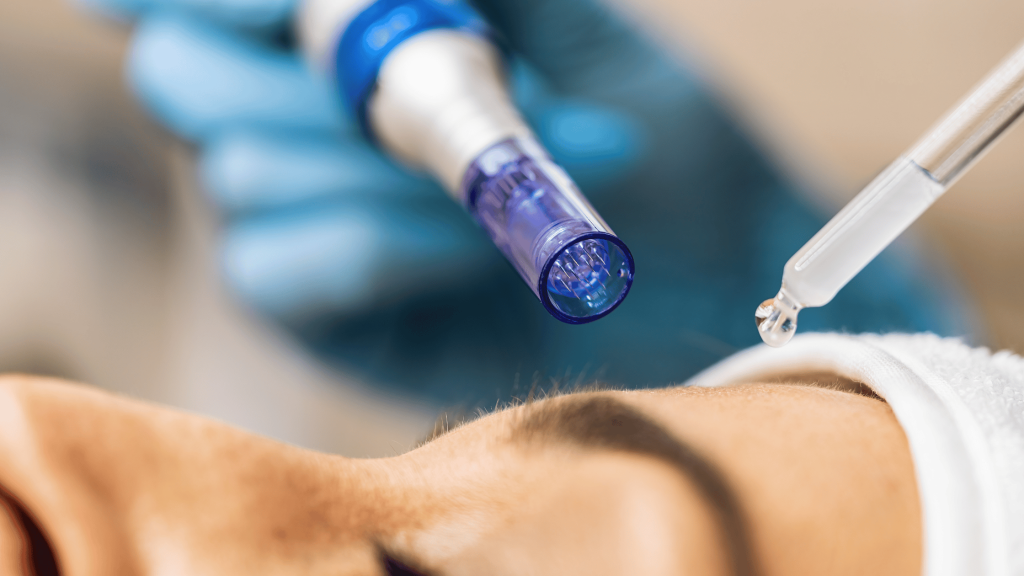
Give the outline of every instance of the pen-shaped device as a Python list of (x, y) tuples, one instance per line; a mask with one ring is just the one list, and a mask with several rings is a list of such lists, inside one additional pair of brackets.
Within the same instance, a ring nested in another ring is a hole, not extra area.
[(802, 308), (824, 306), (862, 269), (893, 241), (972, 166), (1020, 116), (1024, 108), (1024, 45), (1021, 45), (980, 83), (973, 91), (905, 153), (898, 158), (870, 183), (786, 263), (781, 290), (776, 297), (761, 304), (754, 315), (763, 341), (773, 346), (782, 346), (791, 339), (796, 330), (797, 315)]
[(554, 317), (576, 325), (595, 320), (611, 312), (626, 296), (633, 280), (634, 264), (629, 250), (591, 206), (565, 171), (553, 162), (511, 102), (506, 85), (504, 61), (485, 22), (465, 4), (455, 0), (304, 0), (297, 29), (309, 58), (334, 78), (342, 99), (372, 142), (405, 164), (431, 173), (453, 198), (469, 211)]

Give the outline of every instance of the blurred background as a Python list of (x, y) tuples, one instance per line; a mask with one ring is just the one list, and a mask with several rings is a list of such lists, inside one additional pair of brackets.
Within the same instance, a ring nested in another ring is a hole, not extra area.
[[(197, 188), (191, 151), (147, 118), (126, 89), (122, 71), (129, 30), (75, 11), (65, 0), (4, 0), (0, 12), (0, 371), (25, 371), (77, 379), (123, 393), (201, 413), (292, 443), (353, 456), (375, 456), (404, 451), (428, 430), (441, 406), (387, 392), (320, 364), (297, 345), (234, 301), (221, 284), (216, 249), (218, 218)], [(812, 0), (636, 0), (615, 7), (704, 74), (789, 174), (821, 194), (809, 200), (830, 215), (929, 126), (1023, 38), (1024, 4), (987, 0), (865, 0), (823, 3)], [(1018, 127), (917, 224), (917, 240), (937, 245), (980, 307), (988, 346), (1024, 352), (1024, 200), (1024, 129)]]

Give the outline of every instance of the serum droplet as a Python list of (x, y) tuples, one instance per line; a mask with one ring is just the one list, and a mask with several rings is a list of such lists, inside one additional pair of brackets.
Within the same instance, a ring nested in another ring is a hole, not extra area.
[(790, 341), (796, 332), (797, 322), (797, 316), (802, 306), (793, 301), (785, 292), (781, 290), (775, 298), (764, 301), (755, 311), (755, 320), (759, 333), (766, 344), (773, 347), (781, 347)]

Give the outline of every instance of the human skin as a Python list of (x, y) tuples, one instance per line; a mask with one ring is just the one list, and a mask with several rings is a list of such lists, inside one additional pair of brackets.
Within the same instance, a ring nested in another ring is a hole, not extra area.
[(360, 460), (320, 454), (274, 442), (200, 417), (114, 396), (88, 387), (14, 375), (0, 380), (0, 495), (0, 576), (23, 573), (25, 562), (11, 562), (12, 552), (21, 549), (22, 524), (12, 510), (23, 508), (48, 539), (63, 575), (389, 574), (382, 563), (394, 560), (422, 574), (677, 574), (712, 575), (736, 573), (721, 515), (697, 481), (659, 458), (644, 453), (568, 443), (545, 428), (545, 411), (612, 406), (605, 419), (591, 418), (599, 428), (619, 425), (615, 405), (636, 411), (689, 447), (720, 473), (738, 505), (753, 564), (748, 574), (920, 574), (921, 546), (920, 512), (913, 469), (905, 437), (887, 405), (877, 398), (807, 385), (751, 384), (719, 389), (674, 388), (628, 392), (604, 391), (558, 396), (499, 411), (457, 428), (405, 454), (386, 459)]

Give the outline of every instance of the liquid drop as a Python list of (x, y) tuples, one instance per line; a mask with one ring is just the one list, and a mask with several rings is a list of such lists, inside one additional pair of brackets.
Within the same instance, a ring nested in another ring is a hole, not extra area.
[(775, 298), (762, 302), (755, 311), (755, 320), (759, 333), (766, 344), (773, 347), (781, 347), (790, 341), (796, 332), (797, 324), (797, 316), (802, 306), (798, 304), (781, 289), (779, 293)]

